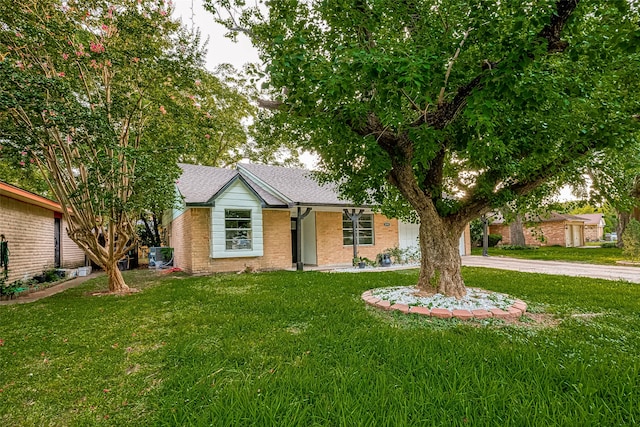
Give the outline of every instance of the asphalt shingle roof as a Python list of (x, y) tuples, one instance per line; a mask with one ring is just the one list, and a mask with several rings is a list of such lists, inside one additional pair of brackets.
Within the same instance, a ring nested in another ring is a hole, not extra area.
[(309, 170), (257, 164), (240, 164), (238, 168), (241, 174), (252, 180), (258, 179), (260, 184), (264, 184), (274, 189), (283, 196), (292, 204), (315, 205), (339, 205), (350, 206), (354, 203), (347, 200), (340, 199), (334, 186), (328, 185), (320, 185), (313, 177), (313, 172)]
[(228, 183), (232, 179), (239, 173), (235, 170), (196, 165), (184, 164), (177, 165), (182, 169), (183, 173), (178, 180), (177, 185), (180, 192), (186, 204), (197, 203), (206, 203)]
[(179, 164), (183, 172), (177, 183), (178, 188), (187, 204), (199, 204), (208, 203), (217, 194), (232, 180), (242, 177), (253, 190), (260, 196), (267, 206), (278, 207), (297, 205), (326, 205), (349, 206), (354, 204), (350, 201), (340, 199), (334, 186), (328, 185), (321, 185), (314, 179), (311, 170), (254, 164), (240, 164), (236, 170), (197, 165)]
[(579, 214), (578, 216), (581, 218), (586, 220), (585, 225), (598, 225), (603, 218), (604, 214)]
[[(571, 221), (584, 222), (588, 220), (578, 216), (567, 214), (562, 214), (554, 212), (544, 214), (525, 214), (525, 221), (532, 222), (552, 222)], [(505, 223), (504, 219), (500, 213), (494, 213), (492, 219), (492, 224), (501, 224)]]

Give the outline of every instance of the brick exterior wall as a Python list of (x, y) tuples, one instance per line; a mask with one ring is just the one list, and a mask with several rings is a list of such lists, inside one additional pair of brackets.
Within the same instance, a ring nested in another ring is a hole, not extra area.
[(292, 264), (291, 235), (291, 227), (290, 214), (288, 210), (263, 210), (264, 257), (210, 258), (211, 212), (209, 208), (190, 208), (172, 222), (170, 229), (170, 246), (174, 247), (174, 265), (191, 274), (210, 274), (216, 272), (227, 272), (238, 271), (248, 268), (258, 270), (291, 268)]
[[(353, 247), (343, 245), (342, 218), (342, 212), (316, 212), (317, 261), (318, 265), (351, 264), (353, 256)], [(398, 246), (398, 223), (396, 219), (389, 219), (380, 214), (374, 214), (374, 245), (370, 246), (362, 245), (358, 247), (359, 256), (375, 260), (377, 255), (386, 249)], [(391, 224), (385, 227), (385, 223)]]
[(586, 242), (593, 242), (601, 240), (603, 237), (603, 228), (596, 225), (585, 225), (584, 230), (584, 237)]
[(210, 273), (214, 271), (229, 271), (227, 270), (215, 270), (211, 265), (213, 261), (210, 257), (210, 249), (211, 230), (210, 226), (211, 220), (211, 210), (207, 208), (199, 208), (195, 209), (190, 209), (191, 213), (190, 247), (192, 259), (192, 272), (195, 274), (203, 274)]
[(168, 228), (168, 245), (174, 248), (174, 266), (182, 268), (185, 271), (191, 273), (192, 271), (191, 240), (191, 214), (194, 209), (188, 209), (171, 222)]
[(61, 268), (74, 268), (85, 265), (86, 256), (83, 250), (74, 242), (69, 238), (66, 223), (63, 219), (61, 226), (62, 245), (61, 246)]
[[(534, 227), (525, 229), (525, 240), (527, 245), (533, 245), (548, 246), (555, 245), (566, 246), (565, 222), (545, 222), (538, 227)], [(544, 236), (545, 240), (541, 243), (536, 237)]]
[(465, 246), (465, 250), (464, 255), (471, 255), (471, 241), (470, 224), (467, 224), (465, 228), (464, 234)]
[[(551, 246), (553, 245), (566, 246), (566, 236), (565, 231), (566, 221), (555, 221), (551, 222), (543, 222), (534, 227), (525, 227), (524, 232), (525, 240), (525, 244), (529, 246)], [(509, 226), (502, 224), (492, 224), (489, 228), (490, 234), (501, 234), (503, 238), (500, 244), (507, 245), (511, 244)], [(544, 235), (544, 241), (539, 240)]]
[[(280, 269), (292, 268), (291, 226), (291, 215), (289, 210), (263, 210), (264, 257), (218, 258), (210, 258), (211, 214), (210, 208), (189, 208), (174, 220), (169, 227), (169, 245), (174, 248), (174, 265), (191, 274), (209, 274), (217, 272), (232, 272), (249, 268), (257, 270)], [(342, 212), (331, 212), (315, 211), (316, 231), (317, 265), (351, 264), (353, 255), (353, 247), (343, 245), (342, 221)], [(374, 260), (378, 254), (389, 248), (398, 247), (398, 221), (379, 214), (374, 214), (374, 246), (359, 246), (359, 255)], [(470, 254), (470, 237), (468, 226), (465, 231), (467, 250)]]
[[(54, 267), (55, 246), (54, 241), (54, 211), (4, 196), (0, 196), (0, 234), (4, 234), (9, 246), (10, 255), (8, 283), (18, 280), (30, 278)], [(69, 268), (80, 266), (84, 264), (84, 253), (67, 237), (64, 220), (61, 225), (61, 266)]]
[(509, 226), (502, 224), (490, 224), (488, 230), (489, 234), (498, 234), (502, 236), (501, 244), (509, 245), (511, 243)]

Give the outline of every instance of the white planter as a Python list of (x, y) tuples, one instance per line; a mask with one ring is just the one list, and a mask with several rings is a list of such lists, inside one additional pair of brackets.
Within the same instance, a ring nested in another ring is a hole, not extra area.
[(90, 266), (86, 266), (82, 267), (79, 267), (78, 270), (78, 276), (82, 277), (87, 276), (90, 274), (91, 274), (92, 267)]

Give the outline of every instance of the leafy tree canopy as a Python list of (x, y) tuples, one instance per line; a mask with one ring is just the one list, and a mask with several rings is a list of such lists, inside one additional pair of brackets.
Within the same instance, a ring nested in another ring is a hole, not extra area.
[(415, 211), (421, 220), (422, 270), (419, 285), (425, 292), (436, 290), (455, 296), (464, 294), (455, 245), (464, 224), (491, 209), (525, 196), (542, 198), (550, 189), (576, 177), (575, 171), (602, 150), (626, 150), (638, 125), (630, 117), (637, 104), (637, 80), (628, 79), (629, 64), (637, 63), (640, 34), (637, 2), (624, 0), (536, 0), (532, 1), (456, 0), (329, 0), (316, 2), (271, 0), (251, 9), (244, 1), (210, 0), (226, 27), (250, 34), (265, 64), (266, 85), (271, 98), (261, 104), (277, 112), (272, 118), (279, 126), (296, 128), (299, 144), (319, 153), (326, 178), (338, 182), (343, 193), (357, 202), (376, 201), (395, 214), (407, 207)]
[[(69, 235), (99, 265), (108, 272), (111, 291), (126, 291), (127, 287), (115, 266), (134, 238), (134, 224), (141, 211), (171, 204), (175, 198), (174, 181), (179, 176), (178, 159), (200, 151), (209, 141), (205, 134), (226, 130), (236, 142), (242, 139), (240, 121), (249, 111), (239, 94), (204, 69), (199, 35), (190, 33), (170, 18), (170, 3), (160, 0), (92, 0), (88, 1), (28, 0), (18, 2), (0, 0), (0, 125), (2, 129), (2, 160), (14, 160), (13, 169), (35, 165), (65, 210)], [(243, 107), (235, 118), (221, 106), (235, 102)]]

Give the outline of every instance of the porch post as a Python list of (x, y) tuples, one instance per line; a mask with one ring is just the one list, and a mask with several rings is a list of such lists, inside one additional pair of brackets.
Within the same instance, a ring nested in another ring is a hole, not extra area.
[(358, 258), (358, 221), (361, 216), (364, 212), (364, 209), (360, 209), (358, 213), (356, 213), (355, 209), (352, 209), (350, 213), (348, 209), (343, 209), (343, 211), (352, 222), (353, 242), (353, 259)]
[(488, 257), (488, 220), (487, 218), (484, 214), (481, 219), (483, 226), (483, 245), (482, 256)]

